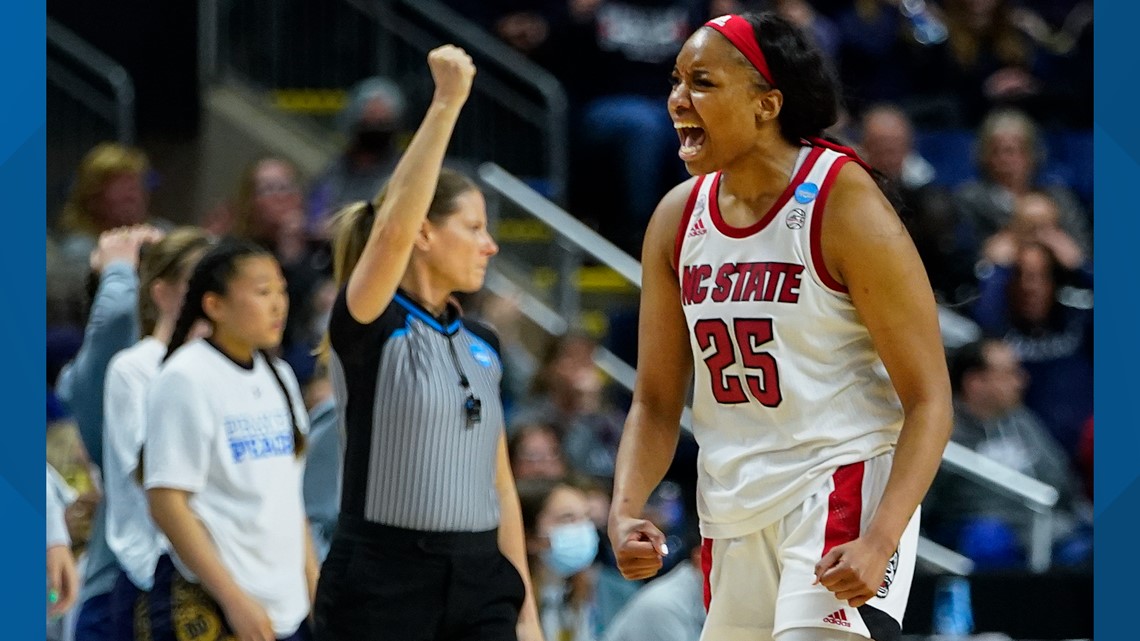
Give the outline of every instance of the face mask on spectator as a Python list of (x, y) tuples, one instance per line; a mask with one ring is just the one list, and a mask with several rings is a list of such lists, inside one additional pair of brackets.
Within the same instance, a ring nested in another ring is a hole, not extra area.
[(370, 125), (358, 128), (355, 139), (355, 144), (358, 149), (371, 153), (382, 153), (390, 148), (395, 132), (388, 128), (379, 126)]
[(577, 573), (589, 566), (597, 556), (599, 539), (597, 531), (591, 521), (586, 520), (581, 522), (559, 525), (551, 529), (549, 536), (550, 547), (542, 553), (544, 564), (558, 576), (564, 578)]

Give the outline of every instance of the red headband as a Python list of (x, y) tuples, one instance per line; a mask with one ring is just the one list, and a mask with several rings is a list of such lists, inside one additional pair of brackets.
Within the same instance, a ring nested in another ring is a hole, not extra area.
[(775, 84), (763, 53), (756, 39), (754, 31), (750, 23), (739, 15), (728, 14), (708, 21), (703, 25), (714, 29), (726, 37), (746, 58), (759, 72), (771, 87), (775, 88)]

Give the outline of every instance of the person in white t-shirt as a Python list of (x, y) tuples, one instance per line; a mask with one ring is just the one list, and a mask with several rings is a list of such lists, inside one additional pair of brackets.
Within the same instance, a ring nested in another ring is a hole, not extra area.
[(644, 248), (637, 382), (617, 457), (609, 534), (619, 567), (628, 580), (655, 575), (667, 551), (663, 533), (642, 515), (648, 498), (673, 461), (686, 392), (693, 384), (693, 433), (699, 445), (697, 505), (704, 545), (708, 613), (701, 639), (721, 641), (837, 641), (898, 639), (913, 574), (920, 504), (938, 468), (951, 430), (950, 388), (933, 294), (912, 240), (864, 164), (851, 149), (822, 137), (839, 114), (839, 87), (817, 48), (791, 23), (771, 13), (720, 16), (694, 32), (677, 56), (668, 108), (680, 139), (679, 155), (694, 178), (669, 191), (650, 220)]
[[(280, 343), (288, 305), (283, 275), (276, 259), (261, 246), (242, 241), (222, 241), (202, 257), (190, 278), (188, 292), (164, 362), (148, 393), (143, 468), (151, 515), (172, 546), (172, 564), (159, 563), (154, 590), (169, 593), (170, 612), (151, 612), (185, 638), (200, 639), (202, 630), (216, 631), (219, 639), (234, 637), (240, 641), (306, 641), (312, 637), (307, 623), (318, 571), (302, 500), (303, 453), (308, 425), (299, 385), (288, 365), (267, 353)], [(184, 342), (199, 318), (209, 322), (211, 337)]]
[(104, 418), (102, 475), (106, 505), (107, 543), (121, 569), (111, 593), (111, 611), (113, 629), (124, 638), (135, 636), (135, 605), (141, 593), (150, 591), (159, 557), (166, 552), (168, 545), (150, 518), (145, 495), (136, 473), (145, 432), (145, 407), (147, 390), (164, 357), (180, 311), (191, 270), (210, 244), (207, 234), (200, 228), (189, 226), (173, 230), (157, 242), (142, 247), (139, 265), (140, 292), (138, 304), (142, 340), (116, 354), (109, 363), (104, 391)]

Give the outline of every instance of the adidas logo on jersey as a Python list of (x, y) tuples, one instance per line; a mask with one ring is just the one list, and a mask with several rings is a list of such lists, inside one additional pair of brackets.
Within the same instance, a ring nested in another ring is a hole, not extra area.
[(840, 626), (850, 628), (851, 624), (847, 619), (844, 609), (840, 609), (828, 616), (823, 618), (823, 622), (826, 623)]
[(694, 237), (706, 234), (707, 230), (702, 218), (698, 218), (696, 222), (690, 230), (687, 237)]

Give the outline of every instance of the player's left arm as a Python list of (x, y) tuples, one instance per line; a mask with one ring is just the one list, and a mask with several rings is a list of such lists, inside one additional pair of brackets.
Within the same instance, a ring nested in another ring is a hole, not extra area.
[(900, 219), (871, 177), (853, 161), (840, 168), (825, 209), (822, 232), (823, 256), (829, 272), (845, 285), (902, 402), (904, 418), (889, 479), (879, 505), (866, 531), (855, 542), (835, 548), (817, 564), (817, 578), (840, 598), (857, 607), (872, 597), (881, 583), (888, 560), (892, 556), (907, 525), (925, 495), (937, 471), (952, 428), (951, 389), (932, 290), (919, 255)]

